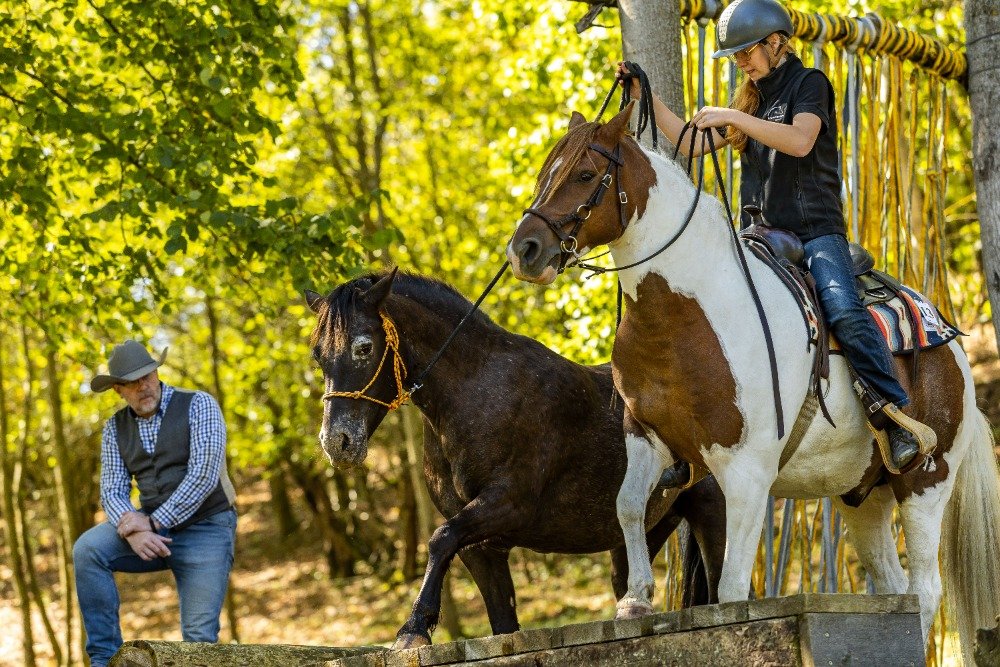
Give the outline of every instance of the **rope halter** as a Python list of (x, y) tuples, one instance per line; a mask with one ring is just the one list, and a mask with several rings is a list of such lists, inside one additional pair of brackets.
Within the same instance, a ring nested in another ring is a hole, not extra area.
[[(329, 391), (322, 396), (322, 400), (326, 401), (337, 397), (367, 400), (385, 407), (391, 411), (397, 409), (406, 403), (410, 398), (411, 392), (404, 389), (403, 382), (407, 374), (403, 360), (399, 350), (400, 339), (395, 324), (383, 309), (379, 313), (385, 335), (386, 343), (379, 365), (372, 378), (363, 389), (355, 391)], [(384, 365), (391, 349), (393, 357), (392, 363), (397, 395), (391, 402), (385, 402), (366, 394), (378, 378)]]

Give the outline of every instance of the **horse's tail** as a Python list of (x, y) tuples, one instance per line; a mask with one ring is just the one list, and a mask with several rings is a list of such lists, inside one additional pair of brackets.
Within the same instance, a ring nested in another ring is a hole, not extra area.
[(994, 449), (994, 441), (989, 422), (967, 397), (963, 430), (969, 429), (970, 442), (959, 467), (953, 493), (946, 509), (942, 528), (941, 567), (950, 611), (957, 624), (966, 664), (974, 664), (971, 657), (977, 628), (992, 627), (1000, 610), (1000, 474)]

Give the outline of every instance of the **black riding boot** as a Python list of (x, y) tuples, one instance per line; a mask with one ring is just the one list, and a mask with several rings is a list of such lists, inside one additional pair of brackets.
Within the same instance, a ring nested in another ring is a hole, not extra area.
[(916, 437), (909, 431), (895, 423), (890, 421), (889, 425), (886, 431), (889, 442), (894, 465), (897, 469), (901, 469), (911, 462), (915, 456), (920, 452), (919, 447)]
[(669, 467), (664, 470), (658, 483), (657, 488), (665, 489), (678, 488), (683, 487), (689, 483), (691, 475), (691, 469), (689, 464), (682, 460), (678, 460), (673, 466)]

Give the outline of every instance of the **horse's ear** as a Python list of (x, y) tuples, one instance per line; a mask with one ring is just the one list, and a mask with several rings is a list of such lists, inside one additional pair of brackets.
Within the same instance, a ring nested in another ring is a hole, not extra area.
[(631, 100), (620, 112), (603, 126), (598, 130), (598, 136), (608, 144), (616, 144), (628, 131), (628, 126), (632, 111), (635, 105), (635, 100)]
[(573, 129), (578, 126), (585, 123), (586, 119), (583, 115), (576, 111), (573, 111), (569, 123), (569, 129)]
[(311, 290), (305, 289), (304, 295), (309, 308), (315, 313), (319, 312), (320, 305), (323, 298), (321, 295)]
[(370, 288), (360, 295), (363, 302), (371, 307), (378, 308), (391, 292), (394, 279), (399, 267), (394, 267), (391, 272), (377, 282)]

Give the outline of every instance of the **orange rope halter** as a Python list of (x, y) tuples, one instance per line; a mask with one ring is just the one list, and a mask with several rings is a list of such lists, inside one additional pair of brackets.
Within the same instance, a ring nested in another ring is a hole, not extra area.
[[(363, 389), (349, 392), (339, 391), (330, 391), (321, 396), (324, 401), (337, 397), (367, 400), (385, 407), (391, 411), (400, 407), (409, 400), (411, 393), (403, 388), (403, 382), (407, 373), (399, 349), (399, 336), (394, 323), (384, 310), (380, 310), (379, 313), (381, 318), (386, 339), (386, 345), (378, 367), (372, 378)], [(374, 383), (381, 372), (391, 348), (393, 355), (393, 369), (397, 392), (397, 397), (392, 401), (388, 403), (364, 394)]]

